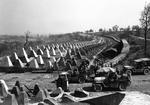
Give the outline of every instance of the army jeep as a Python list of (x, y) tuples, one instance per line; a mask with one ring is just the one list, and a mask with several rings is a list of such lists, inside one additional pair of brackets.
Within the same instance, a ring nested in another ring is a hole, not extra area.
[(124, 66), (123, 71), (126, 72), (133, 74), (138, 73), (144, 73), (142, 74), (146, 75), (150, 74), (150, 59), (148, 58), (139, 58), (141, 59), (137, 59), (132, 62), (133, 65), (131, 66), (126, 65), (128, 66)]
[(69, 83), (75, 83), (73, 82), (78, 83), (83, 83), (87, 80), (86, 79), (85, 75), (82, 75), (75, 71), (73, 74), (71, 71), (67, 71), (69, 72), (63, 72), (59, 74), (59, 76), (63, 76), (67, 78)]
[(116, 88), (120, 90), (121, 91), (127, 90), (126, 89), (129, 85), (130, 87), (131, 81), (131, 76), (130, 74), (126, 74), (118, 75), (116, 71), (115, 70), (115, 69), (108, 67), (104, 67), (100, 69), (96, 75), (92, 84), (92, 86), (95, 92), (96, 91), (103, 91), (104, 88)]

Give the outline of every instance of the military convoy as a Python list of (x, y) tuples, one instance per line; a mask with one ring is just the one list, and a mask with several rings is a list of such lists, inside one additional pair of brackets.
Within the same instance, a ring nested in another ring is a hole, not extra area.
[(63, 72), (59, 74), (59, 78), (57, 79), (64, 77), (65, 79), (66, 77), (69, 83), (75, 82), (82, 83), (83, 83), (90, 80), (92, 81), (92, 87), (94, 91), (103, 91), (104, 88), (116, 88), (120, 90), (121, 91), (127, 90), (126, 89), (129, 85), (130, 87), (131, 81), (131, 74), (129, 73), (117, 74), (116, 70), (114, 68), (108, 67), (104, 67), (97, 70), (97, 71), (94, 77), (94, 78), (87, 77), (89, 76), (85, 74), (87, 73), (81, 74), (83, 75), (79, 74), (75, 76), (69, 72)]

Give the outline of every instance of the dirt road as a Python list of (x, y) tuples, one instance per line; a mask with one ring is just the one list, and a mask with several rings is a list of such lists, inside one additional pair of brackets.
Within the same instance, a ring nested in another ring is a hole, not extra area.
[[(124, 99), (123, 99), (119, 105), (150, 105), (150, 88), (150, 75), (144, 76), (146, 75), (136, 75), (132, 76), (132, 82), (131, 86), (126, 90), (128, 91), (121, 92), (126, 94)], [(26, 85), (31, 87), (34, 86), (35, 83), (39, 83), (40, 87), (44, 87), (50, 90), (55, 90), (56, 88), (55, 83), (53, 81), (57, 78), (57, 74), (38, 74), (29, 73), (7, 74), (1, 73), (0, 75), (0, 79), (4, 79), (9, 87), (10, 88), (14, 85), (16, 80), (18, 80), (22, 83), (20, 84), (26, 84)], [(85, 83), (83, 84), (70, 84), (70, 90), (73, 90), (80, 87), (84, 87), (84, 89), (89, 91), (91, 96), (100, 95), (114, 93), (117, 91), (107, 91), (98, 93), (92, 92), (91, 87), (90, 89), (91, 83)], [(145, 93), (147, 94), (142, 94)], [(148, 93), (149, 95), (147, 95)]]
[[(42, 73), (44, 74), (38, 73), (39, 74), (31, 73), (12, 73), (10, 74), (0, 73), (0, 79), (4, 79), (9, 87), (12, 87), (14, 84), (16, 80), (18, 80), (23, 84), (25, 84), (32, 87), (35, 83), (39, 83), (40, 86), (43, 87), (53, 90), (55, 89), (55, 83), (53, 82), (57, 77), (57, 73), (50, 74), (46, 74)], [(132, 77), (132, 81), (131, 86), (126, 90), (129, 91), (138, 91), (143, 92), (149, 94), (150, 94), (150, 75), (133, 75)], [(72, 90), (78, 87), (87, 87), (87, 88), (91, 86), (91, 84), (89, 83), (86, 83), (82, 84), (70, 84), (70, 89)]]

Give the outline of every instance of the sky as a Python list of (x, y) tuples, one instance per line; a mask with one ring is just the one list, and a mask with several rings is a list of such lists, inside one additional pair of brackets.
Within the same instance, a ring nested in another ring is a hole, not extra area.
[(150, 0), (0, 0), (0, 34), (24, 34), (28, 29), (31, 33), (38, 34), (55, 34), (73, 32), (80, 31), (84, 31), (90, 29), (94, 29), (92, 30), (98, 31), (99, 28), (106, 28), (106, 29), (110, 28), (115, 25), (117, 25), (121, 27), (125, 27), (135, 25), (140, 25), (139, 19), (141, 14), (142, 9), (143, 10), (146, 3), (150, 3)]

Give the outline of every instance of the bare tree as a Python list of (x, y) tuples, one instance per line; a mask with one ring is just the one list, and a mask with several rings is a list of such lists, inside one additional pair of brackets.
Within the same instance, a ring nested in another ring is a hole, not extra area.
[(104, 30), (101, 28), (100, 27), (99, 32), (102, 32)]
[(142, 27), (144, 31), (144, 36), (145, 42), (144, 53), (146, 57), (147, 53), (147, 34), (150, 27), (150, 2), (149, 4), (145, 6), (143, 11), (142, 11), (140, 20), (141, 24)]
[(25, 32), (25, 36), (26, 40), (25, 41), (24, 47), (26, 47), (26, 45), (27, 45), (29, 40), (29, 36), (31, 32), (30, 31), (26, 31), (28, 32)]
[(117, 32), (119, 28), (119, 27), (120, 26), (116, 25), (112, 27), (112, 30), (115, 32)]
[(137, 25), (133, 25), (132, 28), (132, 33), (136, 36), (140, 36), (140, 27)]

